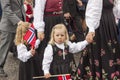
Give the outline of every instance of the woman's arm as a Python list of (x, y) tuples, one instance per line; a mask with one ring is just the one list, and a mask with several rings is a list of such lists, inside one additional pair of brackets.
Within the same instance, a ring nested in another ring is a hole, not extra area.
[(32, 51), (28, 51), (26, 46), (25, 45), (21, 43), (22, 44), (17, 45), (18, 58), (19, 59), (24, 62), (25, 62), (30, 58), (33, 56), (31, 52)]
[(88, 0), (88, 4), (87, 4), (85, 17), (87, 26), (88, 26), (89, 30), (89, 32), (94, 32), (96, 28), (98, 28), (100, 22), (102, 11), (103, 0)]
[(114, 0), (114, 6), (113, 10), (115, 17), (120, 19), (120, 0)]
[(43, 40), (44, 36), (44, 30), (45, 24), (43, 20), (44, 16), (44, 12), (46, 1), (47, 0), (35, 0), (35, 6), (33, 10), (33, 12), (34, 16), (33, 14), (34, 19), (33, 23), (35, 27), (35, 29), (37, 29), (38, 34), (38, 38), (41, 40)]

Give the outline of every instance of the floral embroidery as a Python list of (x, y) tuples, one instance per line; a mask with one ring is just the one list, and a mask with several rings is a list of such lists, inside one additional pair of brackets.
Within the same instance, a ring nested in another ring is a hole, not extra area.
[(85, 68), (87, 72), (87, 75), (90, 76), (92, 76), (92, 74), (89, 67), (88, 66), (86, 67)]
[(77, 69), (79, 70), (77, 71), (79, 76), (81, 73), (80, 69)]
[(102, 74), (103, 78), (102, 76), (103, 80), (107, 80), (107, 76), (108, 74), (104, 71), (106, 70), (102, 69)]
[(111, 79), (114, 80), (118, 80), (117, 75), (116, 77), (116, 72), (115, 72), (111, 74)]
[(120, 71), (116, 71), (116, 75), (119, 76), (120, 76)]
[(100, 77), (100, 73), (98, 72), (96, 72), (96, 75), (99, 79)]
[(109, 60), (109, 66), (112, 67), (114, 63), (113, 64), (113, 60)]
[(117, 59), (117, 64), (120, 65), (120, 59)]
[(108, 45), (111, 46), (111, 40), (109, 40)]
[(101, 56), (105, 55), (105, 50), (103, 49), (101, 49)]
[(113, 53), (117, 52), (116, 51), (114, 47), (113, 49)]
[(95, 60), (95, 65), (98, 66), (99, 66), (99, 61), (97, 60)]
[(112, 73), (111, 75), (111, 79), (113, 79), (115, 77), (115, 73)]
[(60, 49), (58, 52), (59, 57), (60, 56), (62, 56), (62, 51)]

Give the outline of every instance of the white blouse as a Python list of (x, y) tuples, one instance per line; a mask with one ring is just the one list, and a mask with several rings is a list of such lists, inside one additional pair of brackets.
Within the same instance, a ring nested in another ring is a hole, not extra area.
[(35, 30), (36, 28), (38, 32), (44, 32), (45, 23), (44, 23), (43, 19), (44, 15), (44, 11), (46, 2), (46, 0), (35, 0), (35, 6), (33, 10), (33, 13), (34, 19), (33, 23), (35, 27)]
[[(85, 13), (86, 17), (85, 15), (86, 19), (85, 17), (86, 21), (86, 23), (89, 29), (89, 32), (94, 32), (96, 28), (97, 29), (99, 27), (101, 16), (102, 10), (103, 0), (88, 0), (88, 2), (86, 10), (86, 15)], [(114, 5), (113, 11), (115, 12), (116, 17), (120, 17), (120, 0), (115, 0), (114, 3), (115, 7)]]
[(115, 17), (120, 19), (120, 0), (115, 0), (114, 2), (114, 6), (113, 10)]
[[(26, 46), (25, 45), (21, 43), (22, 44), (17, 45), (17, 47), (18, 59), (22, 61), (23, 62), (27, 62), (27, 60), (31, 58), (33, 56), (30, 51), (28, 51)], [(37, 49), (40, 43), (40, 41), (41, 40), (37, 39), (35, 45), (35, 49)]]
[[(44, 74), (49, 73), (50, 65), (53, 59), (53, 50), (51, 45), (49, 43), (45, 49), (43, 61), (42, 66), (42, 68), (44, 72)], [(67, 43), (69, 47), (69, 51), (70, 53), (74, 53), (78, 52), (82, 50), (86, 47), (87, 44), (88, 46), (88, 42), (85, 40), (77, 43), (72, 43), (69, 41), (67, 42), (69, 43)], [(63, 44), (59, 44), (55, 43), (57, 47), (60, 47), (58, 48), (63, 49), (64, 52), (64, 47), (65, 47), (63, 42)]]

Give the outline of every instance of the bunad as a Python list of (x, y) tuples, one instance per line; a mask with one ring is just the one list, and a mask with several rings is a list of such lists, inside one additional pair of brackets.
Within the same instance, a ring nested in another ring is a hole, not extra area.
[[(21, 45), (20, 43), (17, 47), (18, 55), (18, 59), (20, 60), (19, 69), (19, 80), (33, 80), (33, 77), (41, 75), (40, 74), (40, 70), (39, 65), (40, 67), (39, 63), (39, 59), (40, 61), (38, 54), (38, 52), (36, 52), (34, 56), (31, 54), (29, 50), (30, 50), (31, 46), (30, 45), (26, 45), (21, 43)], [(37, 49), (38, 44), (39, 46), (40, 41), (38, 40), (36, 40), (36, 45), (35, 45)], [(37, 79), (35, 80), (39, 80), (41, 79)]]
[(117, 11), (117, 16), (120, 12), (120, 0), (89, 0), (87, 5), (86, 12), (86, 23), (89, 29), (89, 32), (95, 32), (94, 42), (90, 45), (90, 50), (89, 48), (88, 53), (85, 52), (82, 56), (80, 60), (79, 69), (78, 67), (78, 72), (80, 79), (87, 80), (85, 79), (98, 80), (119, 80), (120, 78), (120, 48), (118, 38), (118, 28), (116, 27), (115, 16), (113, 13), (116, 9)]
[[(87, 41), (84, 41), (76, 43), (71, 43), (69, 40), (66, 45), (65, 43), (60, 44), (54, 43), (56, 44), (48, 44), (45, 50), (43, 62), (43, 68), (44, 74), (50, 73), (51, 75), (66, 74), (71, 74), (72, 68), (74, 65), (71, 64), (72, 61), (71, 54), (74, 53), (78, 52), (84, 49), (88, 43)], [(58, 78), (56, 77), (54, 78), (50, 78), (50, 80), (58, 80)]]
[[(45, 36), (44, 40), (40, 42), (42, 43), (40, 44), (38, 49), (37, 49), (39, 53), (40, 59), (41, 59), (40, 61), (41, 73), (42, 71), (42, 63), (44, 50), (47, 45), (48, 42), (50, 38), (50, 34), (53, 26), (59, 23), (63, 23), (62, 4), (63, 0), (35, 0), (34, 15), (34, 22), (33, 20), (34, 26), (37, 28), (35, 29), (39, 29), (36, 31), (43, 32), (44, 32)], [(40, 74), (43, 75), (43, 73)]]
[[(27, 22), (25, 22), (24, 25), (19, 25), (17, 28), (15, 38), (15, 43), (17, 47), (18, 57), (19, 61), (20, 59), (19, 68), (19, 80), (33, 80), (34, 75), (35, 76), (39, 76), (40, 74), (40, 66), (39, 68), (40, 64), (39, 61), (40, 59), (38, 55), (38, 52), (36, 50), (38, 47), (40, 43), (40, 40), (38, 39), (36, 40), (35, 30), (33, 24), (31, 24)], [(32, 38), (30, 34), (31, 34), (31, 31), (33, 31), (32, 33), (32, 35), (33, 33)]]

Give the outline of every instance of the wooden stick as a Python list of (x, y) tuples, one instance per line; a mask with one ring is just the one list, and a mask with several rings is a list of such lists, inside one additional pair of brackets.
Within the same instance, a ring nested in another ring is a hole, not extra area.
[[(55, 77), (60, 76), (71, 75), (69, 74), (59, 74), (57, 75), (52, 75), (49, 77)], [(38, 77), (33, 77), (33, 79), (41, 78), (45, 78), (45, 76), (36, 76)]]

